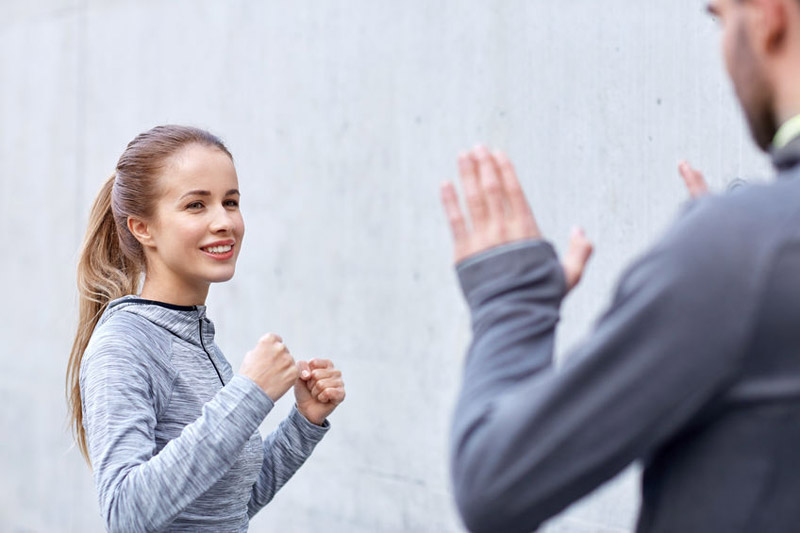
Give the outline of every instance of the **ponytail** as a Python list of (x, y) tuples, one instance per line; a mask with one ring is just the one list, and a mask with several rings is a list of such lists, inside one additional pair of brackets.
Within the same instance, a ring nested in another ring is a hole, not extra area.
[(92, 207), (87, 231), (80, 254), (77, 272), (77, 281), (79, 293), (79, 316), (78, 325), (67, 368), (67, 398), (75, 439), (82, 454), (89, 463), (88, 449), (84, 433), (79, 377), (82, 358), (98, 320), (112, 300), (136, 292), (142, 271), (140, 266), (123, 253), (111, 205), (115, 177), (113, 174), (102, 187)]

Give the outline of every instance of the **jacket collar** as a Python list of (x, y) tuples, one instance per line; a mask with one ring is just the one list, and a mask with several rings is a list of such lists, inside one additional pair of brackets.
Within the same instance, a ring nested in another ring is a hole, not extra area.
[[(187, 342), (200, 346), (212, 339), (214, 334), (214, 327), (210, 320), (206, 318), (206, 305), (181, 306), (139, 298), (138, 296), (128, 295), (110, 302), (99, 323), (101, 324), (114, 314), (121, 312), (130, 312), (141, 316)], [(201, 323), (205, 323), (202, 328), (205, 338), (201, 339)]]
[(772, 159), (772, 163), (779, 172), (784, 172), (796, 166), (800, 161), (800, 135), (794, 138), (781, 148), (773, 148), (770, 154)]

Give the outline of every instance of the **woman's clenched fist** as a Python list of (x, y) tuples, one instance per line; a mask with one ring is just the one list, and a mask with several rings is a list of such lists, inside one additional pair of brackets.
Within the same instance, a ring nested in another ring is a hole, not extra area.
[(262, 336), (256, 346), (246, 354), (239, 371), (240, 374), (252, 380), (275, 402), (289, 390), (298, 378), (298, 369), (292, 356), (281, 337), (272, 333)]
[(298, 409), (305, 418), (317, 425), (322, 425), (326, 418), (345, 398), (345, 390), (341, 371), (336, 368), (330, 360), (322, 359), (313, 359), (308, 362), (302, 361), (298, 362), (299, 376), (295, 384), (295, 395)]

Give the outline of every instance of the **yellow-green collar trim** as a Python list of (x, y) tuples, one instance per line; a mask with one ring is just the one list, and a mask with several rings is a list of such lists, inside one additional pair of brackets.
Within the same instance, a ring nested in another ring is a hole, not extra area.
[(782, 124), (778, 130), (773, 140), (773, 148), (778, 149), (785, 147), (791, 140), (800, 135), (800, 113)]

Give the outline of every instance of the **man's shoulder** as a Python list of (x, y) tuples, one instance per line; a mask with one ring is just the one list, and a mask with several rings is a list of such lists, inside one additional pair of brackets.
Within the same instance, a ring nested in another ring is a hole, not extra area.
[(676, 243), (697, 244), (702, 246), (723, 247), (728, 254), (751, 253), (777, 245), (787, 225), (796, 220), (800, 220), (800, 181), (781, 180), (771, 183), (748, 184), (728, 193), (706, 196), (692, 202), (683, 214), (676, 222), (671, 232), (676, 239)]
[(784, 173), (772, 181), (751, 182), (740, 184), (734, 189), (721, 194), (709, 195), (700, 199), (697, 203), (700, 211), (709, 214), (741, 218), (746, 221), (760, 221), (768, 223), (777, 217), (800, 213), (800, 170), (796, 175)]
[(660, 276), (691, 285), (696, 288), (704, 283), (718, 283), (734, 288), (754, 287), (765, 270), (776, 249), (780, 248), (787, 238), (786, 229), (800, 224), (800, 188), (792, 184), (788, 187), (782, 181), (768, 184), (753, 184), (728, 193), (703, 197), (693, 201), (643, 259)]

